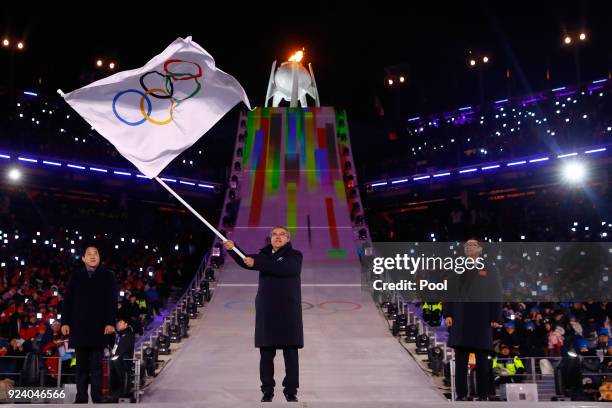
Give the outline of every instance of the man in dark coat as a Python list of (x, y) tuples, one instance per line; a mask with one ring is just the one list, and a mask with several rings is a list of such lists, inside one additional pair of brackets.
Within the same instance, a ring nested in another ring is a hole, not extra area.
[[(501, 302), (487, 302), (483, 300), (501, 300), (501, 287), (498, 275), (492, 265), (485, 265), (484, 269), (466, 270), (456, 281), (456, 288), (457, 294), (453, 302), (445, 302), (443, 309), (446, 324), (449, 329), (448, 346), (455, 348), (456, 370), (455, 380), (457, 400), (467, 400), (467, 373), (469, 354), (473, 352), (476, 358), (476, 373), (478, 397), (482, 400), (487, 400), (491, 388), (492, 374), (491, 365), (488, 361), (488, 357), (493, 350), (493, 337), (492, 328), (498, 327), (498, 322), (501, 318)], [(477, 239), (469, 239), (464, 246), (465, 256), (474, 260), (482, 254), (482, 248)]]
[(299, 383), (298, 349), (303, 347), (303, 331), (301, 297), (301, 276), (302, 254), (291, 247), (289, 230), (283, 226), (275, 226), (270, 233), (271, 242), (260, 250), (259, 254), (249, 255), (242, 260), (233, 250), (234, 244), (230, 239), (224, 243), (224, 247), (236, 262), (244, 268), (259, 271), (259, 283), (255, 303), (256, 314), (255, 347), (260, 348), (260, 375), (262, 384), (261, 389), (263, 393), (262, 402), (271, 402), (274, 394), (274, 359), (277, 349), (282, 349), (285, 362), (286, 375), (283, 381), (284, 393), (287, 401), (297, 401), (297, 390)]
[(116, 325), (116, 336), (110, 363), (112, 372), (111, 379), (111, 386), (112, 394), (118, 397), (128, 396), (130, 388), (129, 383), (130, 379), (129, 374), (132, 370), (135, 344), (135, 337), (133, 328), (129, 324), (130, 318), (126, 315), (119, 313), (118, 321)]
[(75, 349), (77, 365), (76, 370), (77, 394), (75, 403), (88, 403), (87, 389), (89, 377), (91, 375), (91, 397), (94, 404), (103, 402), (102, 390), (103, 380), (103, 351), (108, 342), (106, 336), (115, 333), (114, 327), (117, 311), (117, 289), (114, 274), (100, 266), (100, 256), (96, 247), (88, 246), (82, 258), (84, 267), (73, 274), (67, 286), (62, 314), (62, 333), (69, 336), (69, 346)]

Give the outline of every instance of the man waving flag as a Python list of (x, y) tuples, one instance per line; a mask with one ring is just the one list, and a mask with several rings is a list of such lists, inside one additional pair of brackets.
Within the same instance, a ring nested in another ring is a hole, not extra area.
[(251, 109), (245, 91), (236, 79), (216, 67), (214, 58), (188, 36), (185, 40), (180, 37), (141, 68), (120, 72), (64, 95), (64, 99), (101, 135), (113, 144), (121, 154), (129, 160), (147, 177), (154, 178), (175, 158), (192, 145), (233, 107), (242, 100)]

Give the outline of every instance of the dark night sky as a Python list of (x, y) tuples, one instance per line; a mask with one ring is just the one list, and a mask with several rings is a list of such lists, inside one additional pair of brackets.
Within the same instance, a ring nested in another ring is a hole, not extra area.
[[(207, 10), (201, 6), (185, 8), (149, 3), (149, 12), (132, 13), (124, 11), (126, 2), (115, 4), (108, 2), (80, 2), (78, 8), (60, 10), (49, 5), (35, 6), (19, 11), (1, 9), (0, 32), (25, 38), (27, 49), (23, 54), (9, 57), (7, 52), (0, 53), (0, 65), (6, 65), (10, 57), (17, 71), (15, 82), (18, 86), (52, 91), (58, 88), (68, 91), (85, 84), (81, 74), (91, 69), (97, 57), (111, 57), (119, 62), (119, 70), (139, 67), (179, 36), (190, 36), (214, 56), (219, 67), (235, 76), (242, 83), (254, 105), (262, 105), (271, 63), (275, 59), (285, 60), (295, 49), (306, 47), (306, 60), (313, 63), (323, 104), (348, 108), (351, 117), (366, 120), (374, 115), (373, 102), (375, 94), (382, 98), (389, 113), (398, 97), (384, 86), (385, 67), (398, 64), (406, 68), (408, 83), (401, 91), (401, 108), (404, 115), (442, 110), (478, 102), (477, 75), (465, 65), (467, 49), (489, 53), (492, 61), (484, 73), (486, 99), (550, 87), (575, 81), (574, 54), (560, 45), (564, 30), (588, 29), (589, 41), (580, 51), (582, 78), (595, 79), (607, 76), (612, 56), (612, 28), (608, 22), (611, 6), (604, 2), (531, 2), (461, 2), (461, 6), (437, 2), (426, 8), (417, 8), (412, 1), (409, 8), (401, 9), (394, 3), (371, 10), (363, 6), (351, 17), (340, 7), (326, 15), (318, 15), (316, 11), (326, 9), (314, 3), (303, 3), (300, 13), (264, 18), (262, 11), (275, 9), (270, 3), (251, 10), (237, 7), (226, 11)], [(511, 71), (511, 81), (505, 81), (504, 74), (508, 67)], [(552, 74), (549, 82), (544, 79), (547, 66)], [(42, 86), (35, 85), (38, 78), (43, 78)]]

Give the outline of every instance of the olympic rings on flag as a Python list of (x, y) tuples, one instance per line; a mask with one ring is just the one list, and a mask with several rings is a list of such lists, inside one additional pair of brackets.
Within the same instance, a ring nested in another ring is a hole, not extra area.
[[(173, 114), (175, 106), (197, 95), (202, 90), (202, 85), (198, 78), (202, 78), (202, 67), (198, 64), (194, 62), (176, 59), (169, 59), (164, 62), (163, 67), (165, 74), (158, 71), (149, 71), (140, 76), (139, 82), (144, 92), (134, 89), (129, 89), (119, 92), (114, 96), (112, 104), (112, 109), (115, 116), (123, 123), (130, 126), (139, 126), (147, 121), (156, 125), (165, 125), (173, 121)], [(139, 106), (143, 119), (132, 122), (120, 116), (117, 110), (117, 103), (120, 97), (127, 93), (135, 93), (141, 96)], [(153, 119), (151, 115), (153, 107), (149, 96), (159, 99), (169, 99), (171, 104), (168, 119), (162, 121)], [(194, 91), (182, 98), (176, 98), (173, 81), (184, 81), (192, 79), (195, 81), (196, 86)], [(164, 89), (158, 87), (149, 89), (145, 83), (145, 79), (150, 75), (156, 75), (161, 77), (164, 81)], [(170, 65), (179, 63), (184, 63), (193, 65), (198, 71), (194, 73), (186, 72), (174, 72), (170, 71)], [(147, 106), (145, 110), (145, 102)]]
[(189, 61), (174, 59), (169, 59), (171, 60), (167, 60), (164, 64), (164, 71), (169, 75), (174, 77), (176, 75), (186, 75), (182, 73), (178, 74), (169, 71), (168, 67), (170, 64), (182, 62), (192, 64), (196, 66), (198, 70), (199, 71), (195, 74), (186, 74), (189, 76), (182, 78), (172, 78), (174, 79), (181, 80), (185, 80), (194, 79), (202, 77), (202, 69), (200, 65), (196, 63)]
[[(196, 89), (189, 95), (184, 98), (180, 99), (176, 98), (171, 98), (178, 103), (180, 103), (196, 95), (201, 89), (201, 83), (196, 79), (198, 78), (193, 78), (196, 83)], [(168, 76), (167, 75), (165, 81), (166, 90), (168, 90), (168, 85), (169, 83), (172, 88), (172, 83)], [(173, 74), (176, 75), (191, 75), (189, 74)]]
[[(162, 77), (165, 81), (166, 91), (166, 95), (157, 95), (153, 93), (148, 93), (152, 96), (159, 99), (171, 99), (174, 92), (173, 86), (172, 82), (168, 80), (169, 78), (165, 75), (164, 75), (157, 71), (151, 71), (142, 75), (139, 80), (141, 86), (145, 92), (149, 91), (148, 87), (145, 84), (144, 80), (148, 75), (152, 74), (156, 74)], [(171, 87), (168, 89), (168, 85)]]
[(122, 91), (116, 94), (113, 100), (112, 108), (115, 115), (120, 121), (130, 126), (137, 126), (142, 124), (146, 121), (146, 117), (139, 121), (135, 122), (130, 122), (121, 117), (117, 112), (116, 107), (117, 100), (124, 94), (129, 93), (136, 93), (146, 100), (147, 104), (147, 115), (150, 115), (152, 110), (152, 105), (150, 101), (143, 92), (135, 89), (127, 89), (129, 90)]
[[(159, 121), (155, 120), (150, 117), (150, 113), (145, 112), (144, 105), (146, 100), (146, 95), (153, 95), (153, 92), (165, 92), (169, 95), (166, 91), (160, 88), (154, 88), (149, 90), (141, 97), (140, 104), (140, 110), (145, 119), (154, 124), (159, 125), (165, 125), (169, 123), (173, 120), (174, 100), (170, 99), (171, 103), (170, 112), (170, 118), (164, 121)], [(148, 101), (148, 106), (150, 106), (150, 102)]]

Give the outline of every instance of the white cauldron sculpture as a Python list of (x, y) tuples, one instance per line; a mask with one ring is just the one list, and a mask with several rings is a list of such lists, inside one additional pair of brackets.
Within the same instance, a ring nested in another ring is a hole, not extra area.
[(312, 67), (312, 64), (308, 64), (308, 71), (301, 63), (303, 56), (303, 51), (299, 51), (290, 57), (288, 61), (282, 63), (280, 67), (276, 69), (276, 60), (273, 62), (264, 106), (268, 107), (270, 98), (272, 98), (272, 107), (278, 107), (282, 100), (288, 101), (291, 107), (298, 107), (298, 101), (302, 108), (307, 106), (307, 102), (306, 95), (310, 95), (315, 101), (315, 106), (319, 108), (320, 104), (319, 97)]

